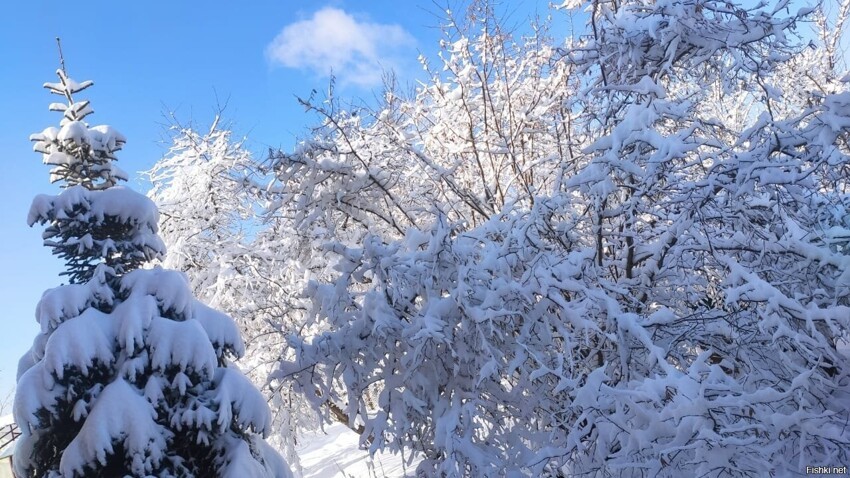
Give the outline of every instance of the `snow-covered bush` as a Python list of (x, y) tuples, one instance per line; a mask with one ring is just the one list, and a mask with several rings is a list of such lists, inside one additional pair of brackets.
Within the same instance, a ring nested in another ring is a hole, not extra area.
[[(555, 48), (538, 35), (516, 47), (485, 12), (470, 34), (444, 42), (443, 68), (409, 100), (390, 93), (377, 111), (340, 109), (335, 103), (314, 106), (324, 125), (291, 153), (276, 156), (270, 220), (289, 221), (310, 260), (307, 323), (327, 332), (289, 337), (297, 358), (284, 357), (273, 380), (291, 381), (322, 411), (337, 405), (361, 428), (363, 445), (422, 453), (419, 471), (428, 476), (747, 476), (802, 474), (808, 464), (850, 462), (849, 365), (837, 346), (850, 335), (846, 174), (850, 161), (850, 90), (832, 74), (828, 89), (793, 91), (788, 71), (807, 49), (794, 41), (796, 23), (811, 13), (784, 14), (788, 2), (747, 9), (725, 1), (589, 2), (578, 5), (588, 11), (588, 31)], [(719, 108), (715, 95), (745, 100)]]
[[(790, 12), (787, 2), (749, 8), (723, 1), (564, 1), (564, 8), (584, 9), (588, 27), (560, 44), (541, 23), (526, 37), (517, 40), (500, 27), (488, 2), (473, 2), (466, 26), (454, 19), (447, 28), (437, 69), (424, 62), (431, 78), (407, 98), (390, 83), (377, 107), (343, 107), (338, 98), (302, 102), (322, 123), (292, 151), (272, 154), (267, 188), (232, 172), (242, 168), (215, 134), (182, 136), (187, 154), (170, 157), (158, 202), (195, 221), (167, 242), (194, 246), (183, 266), (195, 285), (239, 318), (260, 338), (263, 360), (281, 361), (268, 382), (280, 392), (276, 406), (289, 407), (293, 390), (307, 398), (320, 413), (360, 431), (363, 447), (419, 454), (421, 476), (794, 476), (813, 463), (843, 464), (850, 461), (850, 362), (837, 348), (850, 338), (850, 195), (850, 91), (836, 65), (850, 1), (842, 0), (834, 20), (825, 21), (824, 10)], [(251, 223), (249, 237), (238, 235), (235, 215), (248, 196), (267, 209), (262, 223)], [(797, 36), (798, 22), (814, 18), (820, 44), (805, 45)], [(179, 171), (211, 171), (221, 166), (204, 192), (206, 182), (182, 183)], [(284, 335), (289, 344), (269, 355), (269, 346)], [(212, 204), (232, 205), (212, 212)]]
[(60, 83), (44, 85), (67, 99), (68, 105), (53, 103), (50, 108), (64, 113), (60, 128), (50, 128), (31, 137), (46, 163), (54, 166), (50, 176), (65, 187), (59, 195), (38, 195), (29, 211), (29, 224), (46, 224), (45, 244), (66, 260), (72, 283), (46, 291), (39, 303), (35, 315), (42, 329), (29, 352), (20, 360), (14, 414), (22, 433), (14, 455), (16, 474), (21, 477), (179, 477), (291, 477), (284, 461), (261, 438), (270, 431), (270, 414), (264, 397), (229, 360), (245, 353), (243, 343), (233, 319), (196, 301), (183, 273), (160, 268), (144, 269), (138, 266), (166, 252), (157, 233), (158, 211), (153, 202), (143, 195), (115, 184), (126, 176), (112, 163), (125, 138), (108, 126), (89, 127), (82, 119), (91, 112), (87, 101), (75, 102), (71, 96), (92, 84), (75, 82), (59, 70)]

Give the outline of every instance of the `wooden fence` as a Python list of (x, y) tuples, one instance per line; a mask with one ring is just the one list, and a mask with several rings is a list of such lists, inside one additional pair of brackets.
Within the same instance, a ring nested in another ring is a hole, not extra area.
[(0, 427), (0, 450), (4, 449), (17, 438), (20, 436), (20, 431), (15, 423)]

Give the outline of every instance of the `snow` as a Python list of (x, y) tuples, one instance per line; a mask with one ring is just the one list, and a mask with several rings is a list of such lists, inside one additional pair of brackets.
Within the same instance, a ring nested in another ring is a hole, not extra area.
[(65, 153), (60, 151), (56, 151), (45, 155), (44, 164), (60, 166), (58, 165), (66, 166), (70, 166), (75, 163), (77, 159), (71, 155)]
[(269, 473), (269, 475), (275, 478), (294, 478), (292, 472), (287, 464), (283, 459), (280, 453), (276, 450), (264, 440), (259, 439), (255, 435), (251, 440), (255, 450), (262, 460), (265, 468)]
[(242, 440), (236, 439), (232, 439), (221, 447), (225, 452), (224, 458), (226, 462), (222, 472), (222, 478), (260, 478), (265, 476), (265, 467), (252, 457), (251, 451), (247, 443)]
[[(90, 106), (90, 102), (88, 100), (72, 103), (64, 112), (65, 120), (72, 121), (77, 121), (81, 120), (94, 112)], [(96, 150), (100, 150), (101, 148), (94, 147)]]
[(250, 428), (255, 432), (266, 436), (271, 427), (271, 417), (264, 397), (238, 369), (230, 368), (219, 368), (216, 372), (212, 394), (219, 406), (219, 415), (217, 424), (222, 432), (231, 426), (231, 420), (235, 418), (240, 427), (244, 429)]
[(155, 297), (159, 306), (165, 311), (171, 312), (178, 317), (187, 318), (191, 316), (191, 308), (194, 303), (194, 299), (188, 285), (184, 274), (176, 271), (156, 267), (152, 269), (139, 269), (125, 274), (121, 280), (121, 290), (130, 292), (130, 295), (149, 295)]
[(29, 139), (34, 142), (33, 149), (35, 152), (39, 152), (45, 155), (48, 155), (53, 152), (55, 148), (53, 143), (55, 140), (58, 133), (59, 129), (53, 126), (46, 128), (40, 133), (37, 133), (30, 135)]
[(201, 325), (195, 320), (177, 321), (159, 317), (153, 317), (147, 337), (151, 352), (150, 362), (152, 369), (163, 371), (170, 367), (177, 366), (180, 372), (192, 372), (202, 374), (203, 377), (211, 377), (216, 367), (216, 355), (212, 345), (206, 338), (206, 334)]
[(46, 344), (43, 365), (46, 371), (61, 380), (64, 376), (66, 368), (74, 368), (84, 375), (88, 376), (91, 368), (96, 362), (103, 366), (109, 366), (115, 359), (113, 350), (116, 332), (115, 328), (119, 325), (113, 316), (101, 312), (93, 308), (89, 308), (77, 317), (68, 320), (61, 324), (49, 337)]
[(85, 89), (93, 85), (93, 81), (89, 80), (78, 82), (68, 77), (62, 69), (60, 69), (56, 72), (60, 79), (58, 83), (47, 82), (43, 84), (43, 87), (50, 90), (54, 93), (63, 95), (67, 93), (70, 94), (76, 93)]
[(29, 225), (52, 218), (65, 219), (72, 215), (80, 220), (103, 222), (106, 217), (116, 218), (123, 222), (135, 225), (144, 225), (151, 231), (156, 232), (159, 215), (155, 204), (144, 195), (119, 185), (105, 190), (90, 190), (78, 185), (66, 188), (58, 195), (37, 195), (31, 205), (27, 220)]
[(26, 434), (46, 425), (40, 423), (39, 412), (43, 410), (53, 411), (57, 402), (58, 394), (62, 392), (61, 387), (57, 387), (50, 374), (44, 370), (43, 362), (37, 362), (20, 375), (17, 382), (17, 388), (14, 401), (13, 410), (15, 420), (22, 432)]
[(159, 312), (155, 298), (149, 295), (132, 295), (117, 306), (112, 313), (117, 317), (121, 317), (118, 325), (117, 336), (118, 345), (123, 349), (131, 353), (145, 345), (145, 334), (154, 318), (159, 317)]
[(118, 150), (126, 142), (126, 138), (114, 128), (108, 125), (100, 125), (89, 128), (89, 140), (93, 147), (92, 148), (113, 152)]
[(270, 476), (277, 478), (293, 478), (292, 474), (277, 452), (272, 449), (262, 440), (252, 439), (250, 444), (243, 440), (225, 434), (221, 447), (225, 452), (224, 458), (226, 462), (221, 474), (222, 478), (264, 478)]
[(79, 144), (88, 143), (88, 127), (81, 121), (71, 121), (64, 124), (60, 129), (56, 139), (61, 142), (71, 142)]
[[(122, 186), (115, 186), (102, 191), (89, 191), (88, 198), (91, 203), (91, 214), (101, 222), (105, 216), (117, 217), (123, 222), (129, 222), (133, 224), (142, 224), (155, 225), (151, 228), (155, 231), (159, 216), (158, 211), (154, 203), (144, 195)], [(56, 207), (63, 207), (64, 203), (60, 200)], [(67, 206), (73, 206), (76, 202), (72, 202)], [(65, 193), (59, 194), (61, 198)]]
[(381, 477), (391, 478), (414, 477), (418, 458), (409, 463), (399, 454), (377, 452), (373, 457), (359, 447), (359, 435), (343, 424), (335, 423), (324, 427), (324, 431), (319, 430), (306, 433), (300, 438), (300, 442), (296, 449), (302, 468), (303, 478), (358, 478)]
[(78, 316), (82, 311), (96, 303), (112, 304), (114, 297), (112, 290), (107, 286), (103, 280), (92, 281), (82, 284), (71, 284), (47, 290), (42, 296), (36, 308), (36, 319), (40, 324), (42, 333), (46, 333), (54, 329), (68, 318)]
[(229, 351), (236, 355), (236, 357), (241, 357), (245, 352), (245, 348), (239, 328), (233, 320), (225, 314), (209, 307), (199, 301), (195, 301), (194, 306), (195, 313), (194, 317), (203, 327), (216, 350), (216, 354), (220, 357), (224, 352)]
[(105, 387), (96, 399), (94, 406), (79, 432), (62, 454), (59, 471), (66, 477), (85, 476), (87, 467), (94, 463), (105, 465), (107, 456), (113, 453), (116, 443), (122, 443), (126, 456), (132, 457), (131, 471), (138, 476), (148, 475), (160, 462), (167, 447), (166, 441), (167, 431), (154, 421), (157, 415), (153, 407), (138, 390), (122, 379), (117, 379)]
[[(59, 128), (51, 127), (29, 137), (34, 143), (33, 150), (43, 154), (43, 163), (54, 166), (50, 172), (51, 182), (64, 181), (70, 186), (84, 184), (95, 189), (106, 189), (115, 185), (119, 181), (128, 179), (127, 175), (112, 163), (116, 158), (114, 153), (121, 150), (126, 141), (125, 137), (113, 127), (106, 125), (90, 127), (82, 120), (93, 112), (89, 100), (77, 102), (71, 102), (67, 105), (60, 103), (52, 103), (48, 109), (64, 113)], [(64, 95), (63, 91), (55, 91)]]

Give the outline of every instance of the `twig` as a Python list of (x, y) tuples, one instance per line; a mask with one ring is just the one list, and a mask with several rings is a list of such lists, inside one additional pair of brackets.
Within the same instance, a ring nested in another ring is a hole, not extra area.
[(63, 74), (67, 75), (64, 58), (61, 46), (61, 39), (57, 35), (56, 40), (59, 54), (60, 66), (63, 73)]

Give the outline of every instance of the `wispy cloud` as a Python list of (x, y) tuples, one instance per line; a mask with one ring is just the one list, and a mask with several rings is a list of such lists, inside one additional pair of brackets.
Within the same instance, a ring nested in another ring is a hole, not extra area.
[(400, 54), (415, 44), (414, 38), (399, 25), (375, 23), (358, 19), (343, 10), (331, 7), (326, 7), (316, 12), (310, 19), (298, 21), (286, 26), (267, 47), (266, 53), (271, 63), (286, 67), (309, 70), (320, 76), (329, 76), (332, 72), (340, 82), (366, 87), (380, 85), (382, 70), (394, 67)]

